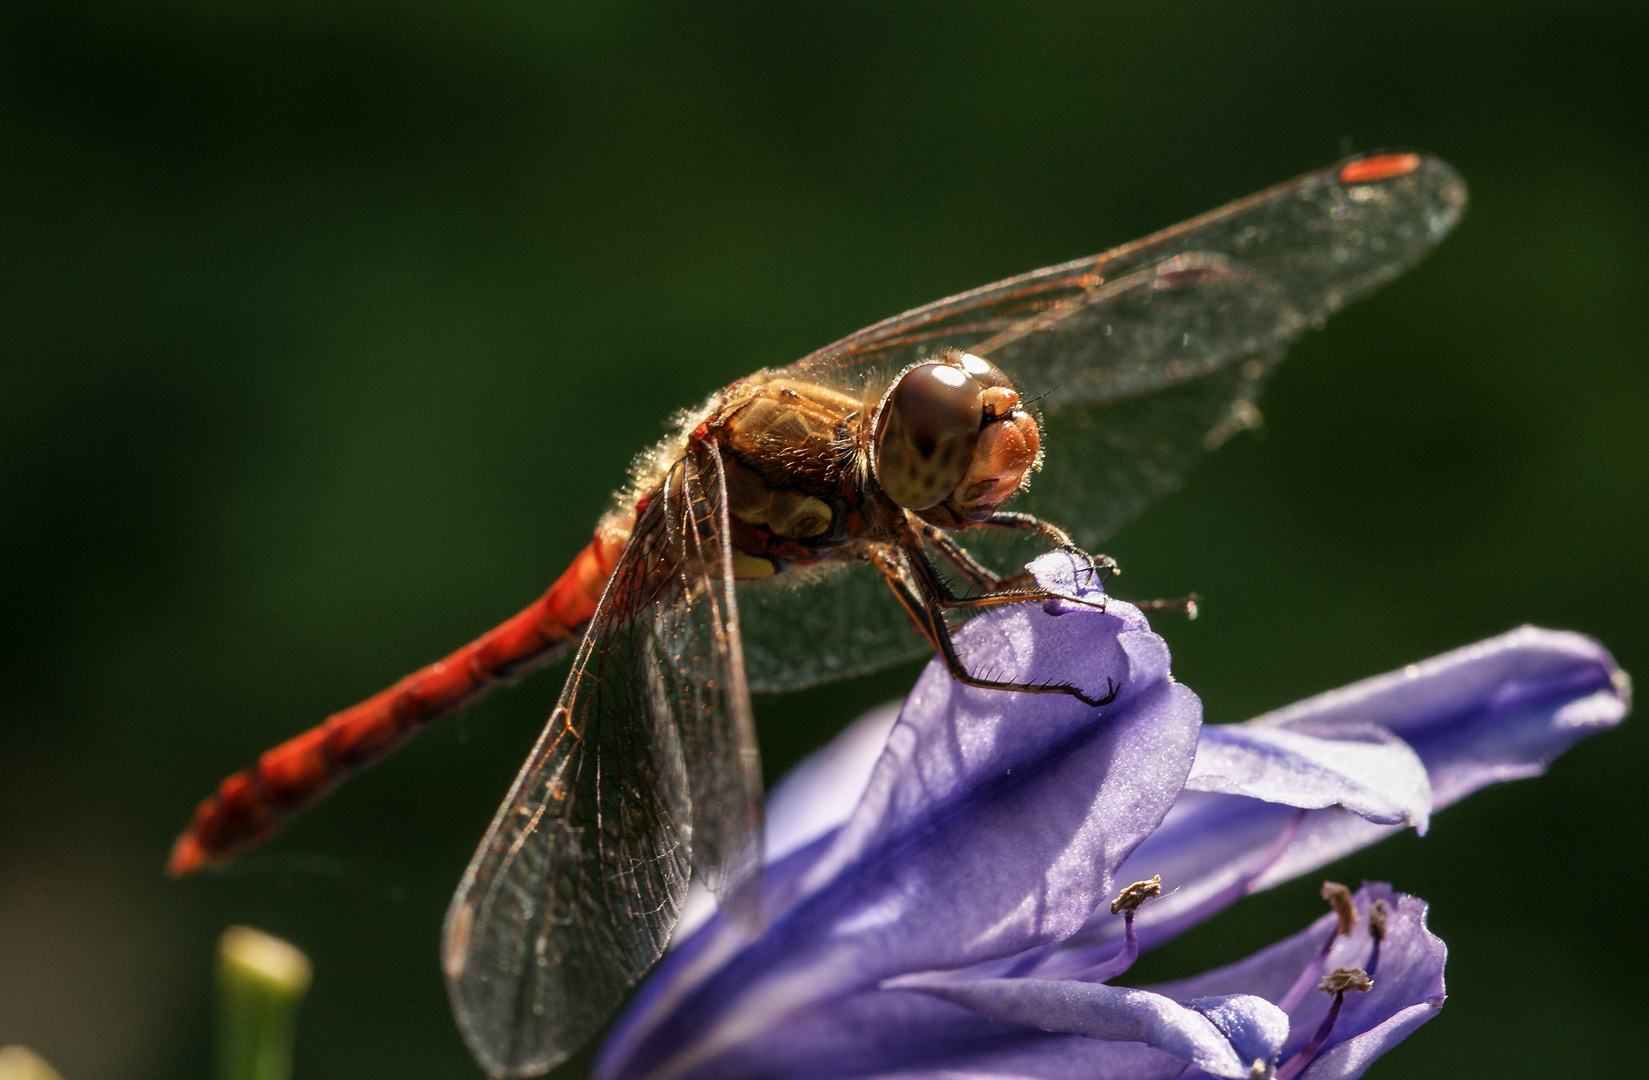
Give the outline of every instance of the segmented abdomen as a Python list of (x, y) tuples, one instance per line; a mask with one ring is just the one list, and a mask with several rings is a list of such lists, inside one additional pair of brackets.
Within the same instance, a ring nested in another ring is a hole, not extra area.
[(419, 731), (479, 698), (493, 687), (543, 663), (579, 640), (613, 571), (626, 538), (615, 531), (598, 532), (547, 592), (530, 606), (472, 642), (361, 703), (333, 715), (314, 728), (264, 753), (254, 766), (230, 776), (198, 806), (190, 826), (174, 845), (167, 870), (179, 876), (225, 860), (267, 839), (299, 811), (320, 799), (349, 775), (383, 758)]

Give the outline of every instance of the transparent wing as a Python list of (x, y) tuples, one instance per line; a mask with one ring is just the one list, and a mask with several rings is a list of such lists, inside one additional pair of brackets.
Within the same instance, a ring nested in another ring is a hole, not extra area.
[(761, 788), (726, 547), (726, 510), (718, 468), (707, 478), (685, 460), (642, 514), (586, 633), (557, 707), (471, 862), (448, 910), (442, 958), (459, 1027), (477, 1057), (494, 1076), (531, 1076), (551, 1068), (589, 1039), (661, 954), (673, 930), (692, 871), (707, 874), (720, 895), (728, 895), (757, 870)]
[[(1404, 271), (1447, 234), (1465, 208), (1466, 186), (1448, 164), (1422, 155), (1390, 154), (1351, 158), (1103, 254), (1023, 275), (926, 305), (859, 331), (792, 364), (786, 375), (830, 380), (872, 396), (900, 369), (953, 346), (987, 357), (1008, 373), (1026, 399), (1039, 398), (1045, 466), (1014, 505), (1065, 527), (1081, 545), (1095, 549), (1155, 497), (1173, 489), (1201, 454), (1257, 420), (1256, 393), (1291, 341), (1350, 301)], [(744, 602), (753, 645), (750, 657), (752, 685), (771, 692), (856, 674), (921, 654), (925, 648), (870, 568), (852, 567), (799, 584), (745, 583)], [(1022, 553), (1002, 554), (999, 539), (964, 533), (962, 540), (1004, 569)]]
[(823, 568), (799, 579), (786, 580), (790, 575), (740, 582), (740, 612), (746, 632), (746, 659), (752, 691), (780, 692), (858, 675), (931, 653), (878, 573), (867, 563), (854, 563)]
[[(728, 911), (736, 894), (760, 872), (762, 781), (733, 573), (734, 563), (724, 470), (714, 441), (702, 444), (703, 463), (695, 469), (691, 456), (684, 462), (681, 498), (666, 487), (666, 504), (683, 508), (691, 517), (674, 528), (688, 601), (658, 608), (654, 640), (661, 648), (662, 687), (679, 724), (692, 808), (694, 866)], [(753, 918), (754, 910), (744, 905), (739, 912)]]
[(1349, 301), (1402, 272), (1448, 233), (1465, 207), (1465, 185), (1450, 167), (1432, 157), (1395, 154), (1357, 158), (1320, 170), (1105, 254), (1033, 272), (925, 306), (860, 331), (791, 365), (786, 373), (874, 387), (908, 364), (953, 346), (987, 357), (1009, 374), (1026, 398), (1042, 395), (1047, 467), (1032, 483), (1028, 507), (1069, 529), (1083, 545), (1097, 545), (1155, 495), (1172, 488), (1201, 451), (1252, 420), (1254, 394), (1289, 342)]

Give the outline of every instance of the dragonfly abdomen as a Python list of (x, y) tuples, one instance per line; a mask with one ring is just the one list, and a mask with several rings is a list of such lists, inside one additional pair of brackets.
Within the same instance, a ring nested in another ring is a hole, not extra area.
[(225, 860), (271, 837), (297, 812), (319, 800), (350, 775), (388, 755), (415, 734), (478, 699), (493, 687), (538, 666), (580, 640), (628, 537), (617, 529), (602, 529), (537, 601), (473, 642), (260, 756), (256, 764), (225, 779), (214, 794), (198, 804), (192, 823), (175, 844), (167, 868), (172, 875), (182, 875)]

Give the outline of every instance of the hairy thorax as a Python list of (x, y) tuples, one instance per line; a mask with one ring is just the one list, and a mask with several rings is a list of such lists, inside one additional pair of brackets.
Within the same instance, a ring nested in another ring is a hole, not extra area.
[(765, 577), (794, 567), (855, 557), (854, 546), (879, 537), (893, 508), (867, 495), (863, 431), (864, 403), (860, 398), (824, 385), (792, 379), (765, 379), (759, 376), (729, 388), (729, 400), (706, 426), (721, 455), (726, 481), (736, 575), (742, 578)]
[[(678, 414), (676, 430), (640, 459), (604, 528), (626, 538), (639, 510), (691, 475), (695, 491), (724, 483), (734, 575), (746, 579), (770, 577), (794, 568), (875, 558), (890, 546), (919, 545), (918, 534), (964, 529), (984, 521), (1025, 483), (1041, 456), (1037, 424), (1005, 376), (986, 361), (957, 349), (903, 370), (887, 387), (854, 393), (825, 383), (760, 373), (726, 387), (698, 409)], [(720, 512), (706, 504), (694, 514)]]

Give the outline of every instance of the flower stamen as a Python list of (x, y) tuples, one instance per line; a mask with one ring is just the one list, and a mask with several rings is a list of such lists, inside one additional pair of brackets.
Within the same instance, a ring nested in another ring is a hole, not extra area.
[(1157, 897), (1161, 894), (1161, 878), (1159, 874), (1147, 880), (1137, 881), (1125, 887), (1110, 904), (1110, 912), (1115, 915), (1126, 912), (1131, 915), (1145, 900)]
[(1351, 891), (1345, 886), (1325, 879), (1320, 894), (1334, 911), (1338, 918), (1336, 926), (1284, 996), (1275, 1003), (1286, 1013), (1292, 1013), (1304, 999), (1321, 975), (1331, 949), (1340, 936), (1351, 933), (1358, 919)]
[(1121, 913), (1124, 917), (1124, 941), (1118, 952), (1108, 959), (1085, 969), (1079, 969), (1065, 977), (1088, 982), (1105, 982), (1127, 972), (1139, 955), (1139, 941), (1135, 928), (1135, 912), (1144, 902), (1161, 894), (1161, 875), (1155, 875), (1150, 879), (1134, 882), (1123, 889), (1111, 903), (1110, 908), (1113, 915)]
[(1318, 989), (1324, 992), (1339, 995), (1348, 990), (1354, 990), (1358, 992), (1367, 992), (1372, 989), (1372, 980), (1364, 969), (1338, 967), (1319, 982)]
[(1301, 1049), (1277, 1070), (1276, 1080), (1291, 1080), (1306, 1068), (1322, 1048), (1333, 1028), (1343, 1005), (1345, 993), (1349, 990), (1365, 993), (1372, 989), (1373, 984), (1367, 973), (1361, 969), (1340, 967), (1323, 978), (1317, 988), (1333, 995), (1333, 1002), (1317, 1029)]
[(1367, 967), (1368, 974), (1371, 979), (1378, 967), (1383, 941), (1387, 934), (1389, 910), (1384, 899), (1375, 899), (1370, 906), (1368, 913), (1369, 933), (1372, 940), (1372, 947)]
[(1342, 884), (1325, 880), (1321, 887), (1320, 894), (1335, 912), (1338, 917), (1337, 935), (1348, 935), (1358, 922), (1358, 918), (1351, 891)]
[(1228, 884), (1193, 906), (1170, 917), (1152, 923), (1149, 928), (1151, 940), (1156, 942), (1164, 941), (1205, 920), (1213, 913), (1222, 910), (1249, 893), (1254, 883), (1286, 853), (1297, 837), (1306, 819), (1307, 811), (1299, 808), (1291, 817), (1268, 848), (1263, 851)]

